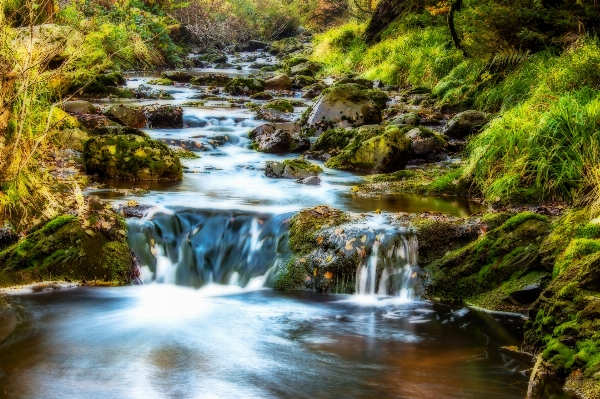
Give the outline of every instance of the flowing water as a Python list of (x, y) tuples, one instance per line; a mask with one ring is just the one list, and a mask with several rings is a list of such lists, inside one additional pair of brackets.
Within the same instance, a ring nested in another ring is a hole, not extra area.
[[(0, 344), (0, 398), (524, 398), (528, 379), (523, 371), (530, 367), (500, 355), (499, 346), (520, 344), (523, 320), (513, 316), (494, 316), (457, 306), (421, 301), (414, 297), (409, 281), (417, 269), (418, 243), (411, 231), (387, 224), (384, 216), (368, 216), (366, 221), (381, 245), (372, 247), (357, 271), (356, 295), (328, 295), (303, 292), (286, 293), (270, 290), (274, 269), (286, 259), (289, 217), (303, 208), (326, 205), (353, 212), (441, 212), (465, 217), (481, 208), (465, 200), (399, 194), (366, 199), (350, 194), (349, 188), (361, 181), (359, 175), (324, 168), (321, 186), (303, 186), (291, 181), (265, 178), (264, 161), (290, 158), (251, 151), (247, 133), (260, 124), (249, 111), (216, 101), (199, 107), (184, 105), (184, 129), (147, 130), (152, 137), (178, 147), (182, 143), (199, 151), (200, 159), (182, 161), (187, 169), (182, 182), (136, 183), (136, 187), (151, 190), (141, 198), (130, 194), (131, 182), (102, 181), (106, 187), (90, 190), (93, 194), (117, 202), (132, 200), (155, 206), (145, 218), (129, 222), (129, 242), (141, 261), (143, 286), (115, 288), (83, 288), (10, 296), (11, 307), (17, 311), (16, 328)], [(175, 100), (157, 102), (183, 105), (199, 92), (185, 87), (170, 87)], [(195, 70), (196, 74), (218, 72), (242, 77), (252, 72), (246, 64), (243, 70)], [(130, 86), (145, 84), (151, 76), (138, 75), (128, 82)], [(565, 397), (550, 391), (553, 398)]]

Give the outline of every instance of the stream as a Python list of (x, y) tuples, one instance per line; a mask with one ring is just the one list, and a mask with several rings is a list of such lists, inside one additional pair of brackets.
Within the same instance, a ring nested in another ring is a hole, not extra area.
[[(422, 301), (409, 295), (391, 296), (375, 289), (368, 263), (358, 272), (362, 295), (341, 295), (275, 291), (269, 288), (273, 270), (287, 255), (286, 220), (301, 209), (324, 205), (351, 212), (366, 213), (374, 229), (386, 229), (386, 212), (437, 212), (464, 217), (481, 210), (481, 206), (460, 198), (439, 198), (405, 194), (366, 198), (351, 194), (349, 189), (362, 181), (357, 174), (324, 168), (320, 186), (300, 185), (291, 180), (265, 178), (264, 161), (296, 158), (256, 152), (250, 148), (248, 132), (261, 124), (247, 108), (231, 108), (227, 102), (209, 101), (203, 107), (183, 106), (185, 128), (145, 130), (152, 137), (170, 144), (182, 142), (202, 145), (201, 158), (182, 161), (186, 168), (182, 182), (135, 182), (135, 187), (150, 190), (140, 198), (128, 192), (132, 182), (103, 180), (90, 193), (121, 204), (131, 200), (156, 207), (144, 218), (129, 221), (129, 242), (141, 261), (143, 286), (113, 288), (84, 287), (10, 296), (10, 302), (18, 313), (18, 327), (0, 346), (0, 398), (458, 398), (525, 398), (528, 380), (525, 370), (532, 367), (501, 355), (499, 346), (521, 345), (524, 319), (508, 315), (494, 315), (457, 305)], [(403, 232), (394, 231), (406, 244), (396, 249), (404, 263), (393, 266), (402, 271), (413, 265), (419, 245)], [(183, 105), (199, 92), (187, 87), (152, 86), (172, 92), (174, 100), (135, 102)], [(242, 70), (192, 70), (192, 74), (215, 73), (243, 76), (257, 72), (244, 63)], [(127, 85), (136, 87), (159, 74), (131, 74)], [(556, 389), (547, 388), (548, 398), (569, 398)], [(224, 145), (213, 145), (216, 136), (226, 136)], [(306, 107), (296, 107), (298, 116)]]

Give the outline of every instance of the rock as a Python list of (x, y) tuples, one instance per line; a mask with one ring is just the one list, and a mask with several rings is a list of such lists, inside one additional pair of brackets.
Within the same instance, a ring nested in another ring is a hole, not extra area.
[(186, 72), (178, 71), (166, 71), (161, 74), (161, 78), (169, 79), (176, 82), (183, 83), (189, 83), (190, 81), (193, 77), (194, 76)]
[(129, 218), (143, 218), (148, 211), (153, 208), (152, 206), (135, 204), (136, 205), (131, 205), (127, 204), (127, 205), (121, 207), (120, 210), (124, 217)]
[(473, 110), (469, 110), (460, 113), (454, 116), (448, 123), (444, 129), (443, 133), (449, 137), (461, 139), (467, 136), (478, 133), (487, 122), (488, 122), (489, 118), (487, 114), (483, 112)]
[(18, 238), (18, 237), (14, 231), (11, 228), (5, 227), (4, 228), (0, 228), (0, 250), (1, 250), (17, 242)]
[(310, 176), (296, 181), (296, 183), (301, 184), (303, 184), (313, 186), (317, 186), (321, 184), (321, 180), (316, 176)]
[(134, 128), (140, 129), (145, 127), (147, 123), (146, 117), (142, 109), (130, 107), (125, 105), (120, 104), (118, 105), (112, 105), (108, 107), (103, 111), (103, 115), (107, 116), (110, 119), (123, 125)]
[[(91, 283), (99, 282), (115, 285), (126, 285), (132, 281), (132, 256), (127, 243), (126, 236), (127, 227), (123, 218), (108, 207), (106, 203), (91, 197), (85, 197), (85, 216), (79, 219), (71, 215), (60, 215), (43, 224), (36, 230), (31, 232), (18, 243), (0, 252), (0, 286), (10, 286), (37, 283), (41, 281), (61, 281)], [(0, 325), (4, 325), (2, 318), (0, 314)]]
[(81, 125), (86, 129), (91, 132), (100, 127), (113, 126), (123, 126), (112, 121), (103, 115), (89, 114), (75, 114), (74, 116)]
[(385, 129), (378, 126), (365, 126), (360, 128), (357, 134), (350, 144), (338, 155), (327, 161), (326, 166), (334, 169), (353, 170), (376, 171), (386, 173), (397, 171), (405, 168), (410, 158), (410, 140), (404, 134), (404, 132), (396, 127), (389, 127)]
[(157, 79), (153, 79), (147, 82), (149, 83), (147, 84), (154, 85), (173, 86), (175, 82), (170, 79), (166, 78), (159, 78)]
[(302, 98), (307, 99), (313, 99), (319, 96), (325, 88), (325, 86), (321, 84), (317, 83), (312, 85), (303, 93)]
[(403, 126), (401, 125), (415, 126), (419, 126), (421, 122), (421, 119), (418, 113), (414, 112), (410, 112), (410, 113), (403, 114), (395, 118), (389, 122), (390, 125)]
[(164, 90), (160, 89), (155, 89), (149, 86), (144, 85), (140, 85), (137, 89), (131, 91), (132, 98), (143, 99), (154, 99), (165, 100), (174, 99), (172, 95), (168, 92)]
[(224, 88), (224, 92), (233, 95), (250, 95), (265, 91), (265, 83), (263, 80), (250, 78), (235, 78), (230, 81)]
[(76, 114), (95, 114), (99, 111), (94, 105), (87, 101), (79, 100), (74, 101), (67, 101), (62, 104), (62, 109), (66, 112)]
[(540, 295), (542, 291), (541, 285), (539, 283), (535, 283), (527, 286), (519, 290), (514, 291), (509, 294), (510, 299), (515, 301), (520, 304), (529, 304), (534, 302)]
[(270, 46), (266, 43), (262, 41), (256, 40), (251, 40), (243, 47), (243, 51), (255, 51), (263, 49), (265, 49)]
[(429, 129), (417, 127), (408, 131), (406, 135), (411, 141), (411, 151), (414, 156), (427, 156), (438, 150), (443, 148), (447, 141), (439, 134)]
[(126, 126), (118, 125), (110, 125), (106, 126), (99, 126), (94, 129), (90, 131), (90, 135), (93, 136), (116, 135), (133, 135), (148, 138), (148, 134), (138, 129), (132, 128)]
[(319, 166), (311, 163), (303, 159), (299, 158), (300, 159), (286, 160), (283, 162), (269, 161), (266, 163), (265, 176), (273, 178), (300, 179), (304, 179), (312, 176), (316, 176), (323, 171)]
[(313, 150), (331, 152), (337, 150), (341, 150), (348, 146), (353, 139), (357, 136), (359, 130), (352, 128), (337, 128), (335, 129), (329, 129), (318, 137), (313, 147)]
[(291, 70), (291, 76), (295, 76), (300, 75), (314, 77), (315, 74), (321, 69), (321, 65), (313, 62), (305, 62), (292, 67), (291, 66), (290, 72)]
[[(70, 129), (62, 129), (56, 133), (56, 137), (57, 143), (63, 148), (71, 149), (78, 152), (83, 152), (85, 140), (86, 142), (89, 138), (89, 135), (84, 131), (78, 128), (72, 128)], [(0, 239), (1, 242), (1, 236)]]
[(138, 180), (182, 180), (182, 168), (179, 158), (164, 144), (147, 138), (134, 135), (110, 135), (108, 136), (97, 136), (93, 137), (85, 143), (83, 157), (84, 163), (88, 174), (98, 174), (105, 177)]
[(313, 77), (301, 75), (298, 75), (294, 77), (292, 84), (293, 88), (301, 89), (302, 88), (313, 85), (316, 81)]
[(292, 90), (292, 81), (286, 74), (280, 74), (269, 78), (265, 80), (265, 88), (268, 90)]
[(310, 148), (310, 142), (307, 138), (303, 137), (299, 134), (281, 129), (275, 129), (275, 127), (271, 125), (260, 127), (260, 132), (254, 133), (256, 130), (251, 134), (252, 138), (254, 139), (252, 145), (255, 150), (268, 153), (285, 154), (291, 152), (302, 152)]
[(257, 93), (250, 96), (251, 99), (256, 100), (271, 100), (274, 98), (270, 93), (264, 92), (259, 92), (261, 93)]
[(183, 110), (181, 107), (168, 105), (154, 105), (143, 108), (150, 128), (160, 129), (163, 128), (183, 128)]
[(212, 73), (208, 75), (195, 76), (190, 80), (190, 84), (197, 86), (224, 86), (232, 80), (229, 76), (221, 73)]
[(390, 100), (387, 94), (381, 90), (377, 89), (369, 89), (365, 91), (365, 93), (377, 106), (380, 110), (384, 110), (386, 107), (388, 101), (390, 101)]
[(303, 117), (301, 121), (301, 125), (306, 134), (319, 135), (324, 131), (336, 127), (356, 127), (364, 125), (381, 123), (381, 112), (373, 100), (367, 96), (362, 86), (351, 84), (346, 85), (337, 85), (323, 91), (322, 95)]

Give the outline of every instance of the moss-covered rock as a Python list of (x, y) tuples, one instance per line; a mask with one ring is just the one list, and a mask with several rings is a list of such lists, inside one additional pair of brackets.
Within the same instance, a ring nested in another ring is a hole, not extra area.
[(406, 132), (406, 136), (411, 140), (411, 152), (414, 157), (427, 157), (437, 152), (441, 152), (446, 145), (447, 141), (442, 135), (430, 129), (422, 127), (414, 127)]
[(381, 123), (381, 112), (376, 104), (366, 93), (366, 89), (362, 86), (351, 84), (345, 84), (334, 86), (324, 90), (322, 94), (316, 102), (305, 114), (301, 120), (301, 126), (305, 131), (318, 135), (329, 129), (337, 127), (357, 127), (365, 125)]
[(391, 172), (404, 169), (408, 162), (410, 157), (410, 140), (404, 135), (403, 131), (395, 127), (382, 128), (378, 126), (369, 126), (360, 128), (357, 134), (350, 144), (338, 155), (327, 161), (326, 166), (335, 169)]
[(292, 90), (292, 80), (285, 74), (279, 74), (274, 76), (270, 77), (265, 80), (265, 85), (266, 89), (271, 90)]
[(268, 101), (273, 99), (273, 95), (267, 92), (262, 92), (251, 95), (250, 98), (253, 100), (266, 100)]
[(155, 180), (182, 179), (182, 167), (178, 157), (164, 144), (147, 138), (133, 135), (112, 135), (108, 136), (97, 136), (93, 137), (85, 143), (83, 156), (87, 174), (99, 174), (106, 177), (139, 180)]
[(183, 83), (189, 83), (190, 81), (193, 77), (192, 75), (186, 72), (182, 71), (166, 71), (161, 74), (162, 79), (168, 79), (172, 81)]
[(169, 105), (153, 105), (151, 106), (144, 107), (144, 111), (150, 128), (154, 128), (158, 129), (165, 128), (183, 128), (183, 110), (181, 107)]
[(265, 83), (263, 80), (251, 78), (235, 78), (228, 82), (224, 88), (224, 92), (233, 95), (250, 95), (265, 91)]
[(267, 177), (293, 179), (301, 179), (312, 176), (316, 176), (323, 172), (322, 168), (315, 164), (313, 164), (299, 157), (298, 159), (286, 160), (282, 162), (269, 161), (266, 164), (265, 174)]
[(206, 75), (202, 75), (193, 77), (190, 81), (191, 85), (205, 86), (209, 86), (214, 85), (223, 86), (230, 82), (232, 78), (224, 74), (210, 74)]
[(267, 103), (264, 107), (264, 108), (269, 109), (278, 110), (277, 111), (289, 113), (294, 111), (294, 107), (290, 101), (284, 99), (280, 99), (278, 100), (274, 100)]
[(331, 152), (337, 150), (342, 150), (350, 144), (358, 134), (358, 130), (351, 128), (338, 128), (334, 129), (329, 129), (318, 137), (313, 147), (314, 150)]
[(117, 105), (112, 105), (108, 107), (103, 111), (103, 115), (116, 122), (125, 126), (138, 129), (145, 128), (147, 121), (144, 111), (140, 108), (136, 108), (121, 104)]
[(174, 85), (174, 81), (168, 78), (156, 78), (158, 79), (153, 79), (149, 81), (148, 80), (148, 84), (153, 85), (159, 85), (170, 86)]
[(299, 132), (285, 128), (284, 124), (265, 124), (254, 129), (248, 136), (253, 139), (252, 146), (257, 151), (269, 153), (284, 154), (292, 152), (302, 153), (310, 148), (310, 142), (307, 138), (302, 136)]
[(388, 101), (390, 101), (388, 94), (381, 90), (377, 89), (369, 89), (365, 91), (365, 93), (377, 106), (380, 110), (381, 110), (385, 109)]
[[(427, 273), (430, 280), (426, 290), (428, 297), (465, 300), (480, 306), (496, 310), (512, 310), (519, 309), (508, 297), (511, 292), (525, 287), (533, 282), (541, 283), (549, 274), (541, 264), (540, 245), (549, 234), (551, 225), (547, 217), (527, 212), (512, 217), (499, 227), (488, 232), (476, 241), (449, 253), (431, 263), (427, 268)], [(520, 279), (521, 286), (511, 284)]]
[(27, 284), (44, 281), (66, 281), (90, 283), (109, 283), (115, 285), (122, 285), (130, 283), (134, 277), (132, 256), (126, 241), (126, 226), (124, 220), (105, 204), (91, 199), (86, 217), (78, 218), (68, 215), (58, 216), (16, 243), (0, 252), (0, 287)]

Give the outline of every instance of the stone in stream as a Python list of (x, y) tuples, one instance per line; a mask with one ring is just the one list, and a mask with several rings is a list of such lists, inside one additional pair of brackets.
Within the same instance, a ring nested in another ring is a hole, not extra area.
[(153, 105), (144, 107), (144, 112), (148, 121), (148, 127), (158, 129), (165, 128), (183, 128), (183, 110), (181, 107), (169, 105)]
[(265, 81), (260, 79), (250, 78), (235, 78), (228, 82), (224, 89), (224, 92), (233, 95), (250, 95), (265, 91)]
[(287, 75), (283, 74), (279, 74), (269, 78), (265, 80), (265, 88), (268, 90), (292, 90), (292, 81)]
[(300, 75), (313, 77), (321, 68), (320, 64), (308, 61), (294, 66), (290, 69), (292, 78), (294, 76)]
[(411, 142), (409, 138), (405, 136), (404, 132), (398, 128), (393, 126), (385, 128), (378, 126), (363, 126), (358, 131), (356, 135), (340, 154), (327, 161), (326, 166), (335, 169), (373, 171), (388, 173), (400, 170), (405, 168), (410, 158), (411, 150)]
[(480, 111), (470, 110), (456, 114), (447, 124), (443, 131), (444, 134), (452, 138), (462, 139), (470, 135), (477, 134), (485, 125), (489, 120), (489, 116), (485, 113)]
[(316, 176), (311, 176), (296, 181), (296, 183), (301, 184), (303, 184), (311, 186), (317, 186), (321, 184), (321, 180)]
[(193, 77), (190, 81), (191, 85), (207, 86), (216, 85), (221, 86), (225, 85), (233, 79), (224, 74), (209, 74), (207, 75), (202, 75)]
[(190, 81), (193, 77), (194, 76), (186, 72), (178, 71), (166, 71), (161, 74), (161, 78), (169, 79), (176, 82), (183, 83), (189, 83)]
[(367, 94), (364, 86), (352, 84), (343, 84), (334, 86), (325, 90), (316, 102), (303, 116), (301, 120), (301, 125), (304, 133), (310, 136), (313, 135), (317, 136), (329, 129), (337, 127), (355, 127), (372, 124), (380, 124), (382, 119), (381, 111), (377, 105)]
[(252, 145), (254, 149), (261, 152), (270, 153), (285, 154), (291, 152), (304, 152), (310, 148), (310, 142), (308, 138), (304, 137), (297, 131), (292, 130), (294, 125), (290, 123), (288, 124), (268, 124), (262, 125), (254, 129), (248, 136), (253, 140)]
[(419, 126), (421, 123), (421, 118), (418, 113), (414, 112), (409, 112), (396, 117), (389, 122), (390, 125), (403, 126), (403, 125), (414, 126)]
[(274, 96), (269, 93), (265, 92), (261, 92), (250, 96), (251, 99), (256, 100), (267, 100), (265, 101), (273, 100)]
[(322, 172), (322, 168), (303, 159), (300, 158), (292, 160), (286, 160), (282, 162), (272, 161), (268, 161), (266, 164), (265, 175), (272, 178), (299, 179), (303, 179), (315, 176)]
[(316, 83), (307, 88), (305, 92), (302, 94), (302, 98), (307, 99), (313, 99), (319, 96), (326, 87), (320, 83)]
[(316, 83), (316, 80), (312, 77), (302, 75), (298, 75), (293, 78), (292, 84), (293, 88), (301, 89), (307, 86), (310, 86)]
[(290, 101), (281, 99), (271, 101), (261, 107), (257, 112), (257, 119), (261, 119), (270, 122), (291, 122), (295, 119), (293, 114), (290, 114), (294, 111), (294, 107)]
[(121, 104), (116, 105), (110, 105), (103, 111), (103, 115), (116, 122), (129, 127), (140, 129), (145, 127), (147, 123), (147, 119), (143, 110), (139, 108), (135, 108)]
[(104, 177), (137, 180), (182, 180), (182, 167), (178, 156), (164, 144), (151, 139), (134, 135), (110, 135), (108, 136), (96, 136), (87, 141), (84, 147), (83, 160), (88, 174), (98, 174)]
[(69, 113), (76, 114), (95, 114), (99, 111), (93, 104), (87, 101), (79, 100), (73, 101), (67, 101), (61, 104), (63, 110)]

